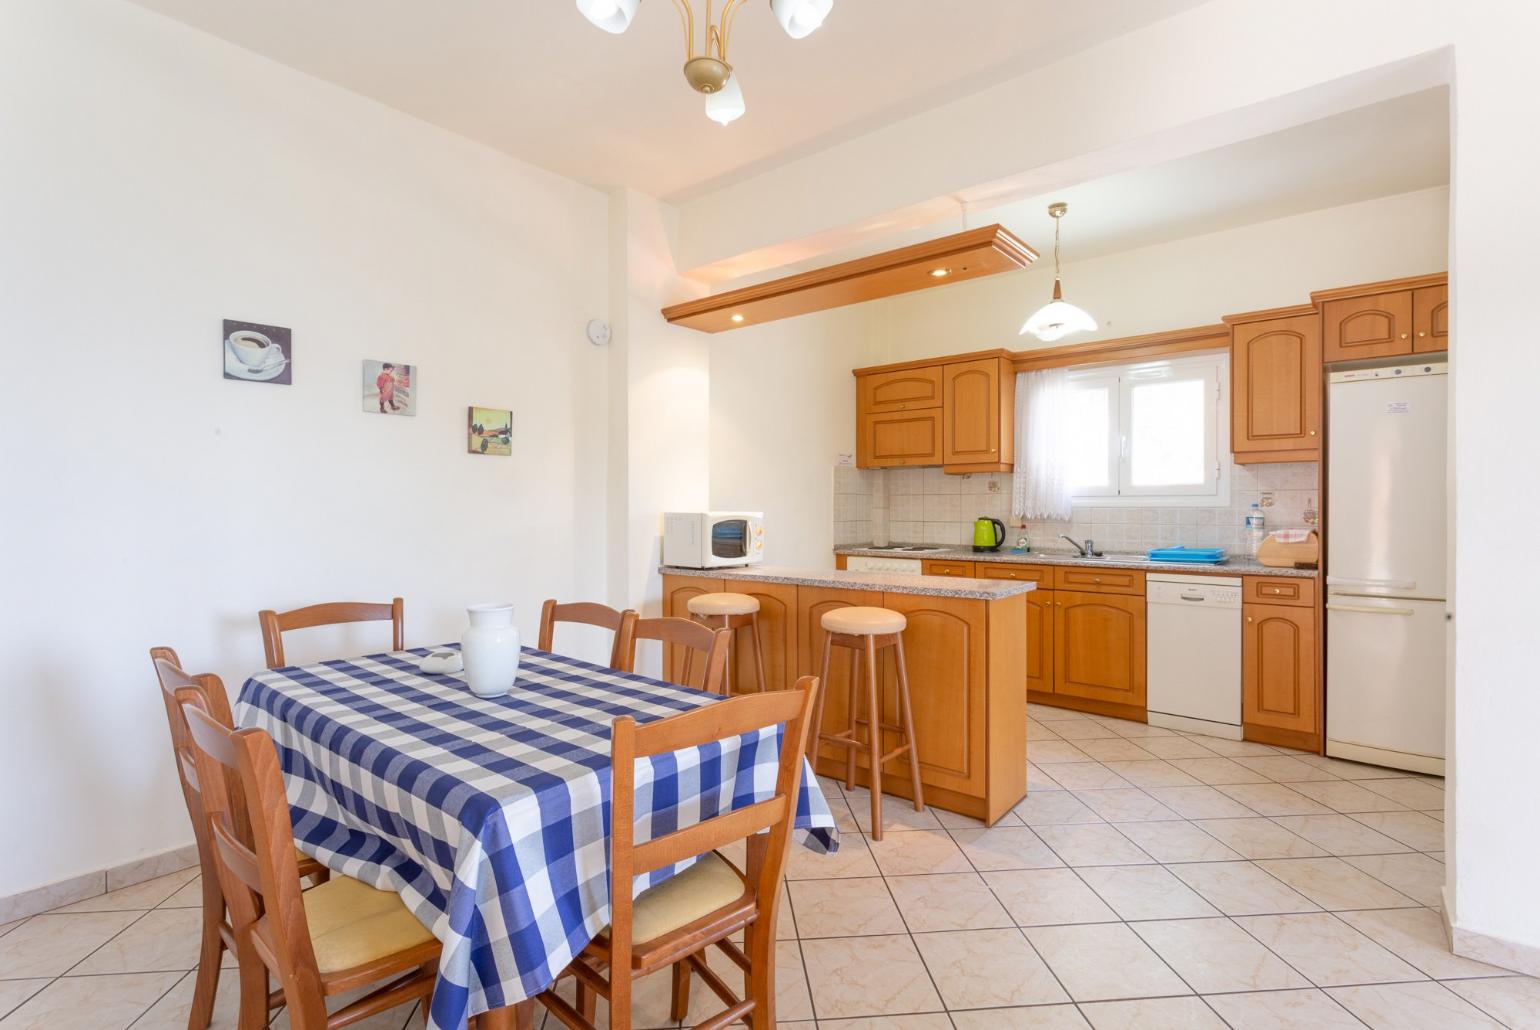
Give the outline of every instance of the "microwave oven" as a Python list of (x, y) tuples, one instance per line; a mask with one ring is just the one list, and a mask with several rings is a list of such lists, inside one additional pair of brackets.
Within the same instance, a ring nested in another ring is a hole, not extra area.
[(670, 512), (664, 514), (663, 564), (691, 568), (712, 568), (749, 565), (763, 562), (763, 514), (755, 512)]

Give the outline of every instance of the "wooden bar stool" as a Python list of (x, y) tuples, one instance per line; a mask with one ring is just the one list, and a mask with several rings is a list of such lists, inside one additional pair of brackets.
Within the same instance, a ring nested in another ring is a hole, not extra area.
[[(915, 811), (925, 810), (913, 730), (913, 721), (902, 635), (908, 621), (902, 613), (875, 607), (845, 607), (827, 611), (820, 620), (826, 635), (820, 679), (828, 685), (831, 657), (834, 646), (851, 649), (851, 666), (847, 692), (847, 727), (842, 731), (824, 735), (821, 724), (827, 690), (817, 709), (812, 728), (812, 756), (815, 762), (819, 743), (831, 743), (847, 748), (846, 788), (854, 787), (857, 751), (864, 747), (869, 753), (873, 840), (881, 840), (882, 765), (907, 752)], [(880, 690), (877, 675), (877, 651), (888, 646), (895, 649), (900, 724), (884, 723), (881, 718)], [(866, 675), (864, 686), (867, 718), (858, 717), (860, 671), (864, 654)], [(900, 734), (900, 744), (884, 755), (881, 750), (883, 730)], [(867, 726), (867, 739), (863, 744), (858, 733), (858, 725)]]
[(731, 654), (732, 643), (737, 640), (737, 630), (750, 628), (750, 640), (754, 653), (754, 669), (757, 680), (757, 692), (763, 692), (768, 689), (763, 660), (763, 651), (758, 619), (760, 604), (756, 598), (744, 594), (728, 592), (718, 592), (698, 595), (689, 599), (686, 606), (693, 619), (713, 629), (726, 629), (730, 631), (725, 694), (730, 697), (734, 693), (733, 678), (734, 665)]

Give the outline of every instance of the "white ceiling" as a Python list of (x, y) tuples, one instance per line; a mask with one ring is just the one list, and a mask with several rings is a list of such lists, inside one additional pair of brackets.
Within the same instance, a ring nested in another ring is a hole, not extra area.
[(743, 83), (749, 113), (726, 129), (704, 118), (703, 99), (682, 80), (683, 35), (670, 0), (646, 0), (629, 33), (614, 37), (590, 25), (567, 0), (134, 0), (145, 7), (548, 169), (603, 188), (628, 186), (671, 201), (817, 149), (833, 138), (859, 133), (994, 84), (1203, 2), (1199, 0), (1101, 0), (1085, 4), (1053, 0), (839, 0), (823, 29), (794, 42), (776, 25), (765, 0), (754, 0), (738, 14), (729, 55)]

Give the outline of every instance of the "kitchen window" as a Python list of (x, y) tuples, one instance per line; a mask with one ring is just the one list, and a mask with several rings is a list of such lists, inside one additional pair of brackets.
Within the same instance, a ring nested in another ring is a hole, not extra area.
[(1066, 475), (1074, 503), (1096, 505), (1190, 505), (1221, 506), (1229, 504), (1228, 461), (1228, 356), (1207, 356), (1070, 371), (1066, 401)]

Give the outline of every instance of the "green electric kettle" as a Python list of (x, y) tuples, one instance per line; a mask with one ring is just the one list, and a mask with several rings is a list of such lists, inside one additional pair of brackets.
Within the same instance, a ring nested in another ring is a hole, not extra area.
[(998, 519), (980, 516), (974, 524), (973, 547), (973, 552), (991, 552), (998, 551), (1005, 539), (1006, 531), (1002, 521)]

